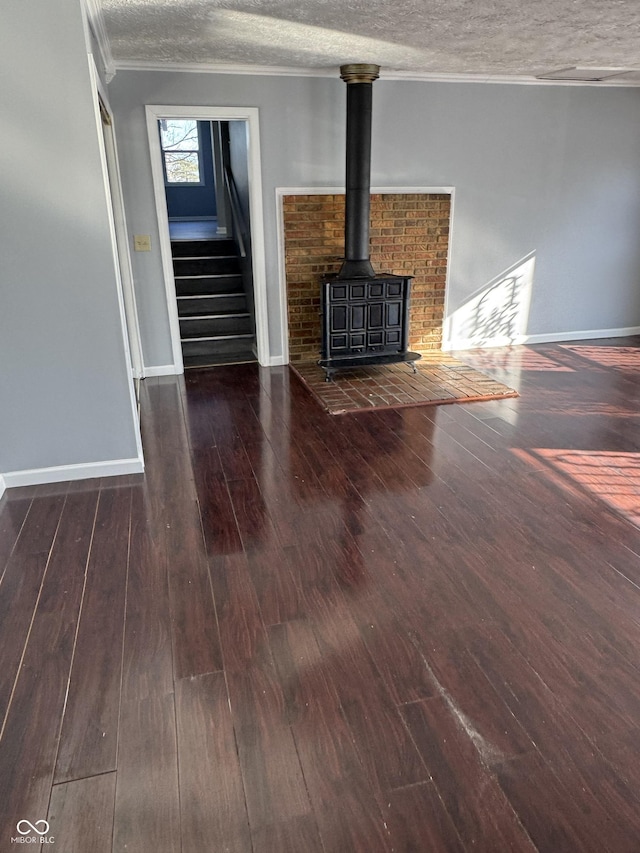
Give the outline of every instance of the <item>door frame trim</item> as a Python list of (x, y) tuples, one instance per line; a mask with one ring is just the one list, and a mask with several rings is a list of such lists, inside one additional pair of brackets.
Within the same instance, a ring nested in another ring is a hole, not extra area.
[(203, 121), (225, 121), (242, 120), (247, 122), (248, 136), (248, 167), (251, 238), (257, 357), (260, 364), (266, 366), (271, 363), (268, 327), (265, 248), (259, 125), (259, 109), (254, 107), (238, 107), (146, 105), (145, 108), (162, 265), (165, 285), (173, 357), (176, 374), (184, 371), (180, 335), (175, 283), (173, 268), (159, 134), (157, 129), (159, 119), (188, 118)]
[[(112, 180), (119, 184), (119, 171), (116, 175), (110, 174), (107, 150), (100, 111), (100, 99), (113, 121), (106, 94), (101, 83), (93, 55), (87, 54), (102, 176), (113, 260), (113, 266), (121, 328), (125, 363), (137, 455), (136, 461), (125, 460), (134, 465), (134, 469), (128, 469), (123, 473), (128, 473), (132, 470), (144, 472), (144, 459), (137, 396), (134, 384), (139, 377), (135, 377), (129, 335), (127, 306), (125, 299), (127, 290), (133, 307), (132, 322), (132, 337), (138, 347), (140, 342), (133, 286), (133, 279), (125, 281), (126, 271), (131, 269), (127, 239), (123, 242), (118, 240), (119, 229), (124, 228), (126, 233), (126, 221), (124, 217), (124, 207), (119, 207), (122, 196), (115, 192), (115, 206), (112, 194)], [(123, 472), (117, 469), (114, 474)]]
[(104, 135), (105, 144), (104, 149), (110, 193), (118, 259), (121, 277), (122, 291), (126, 321), (132, 370), (135, 379), (141, 379), (145, 377), (144, 363), (132, 266), (129, 248), (129, 235), (126, 218), (119, 160), (116, 144), (114, 115), (108, 99), (108, 95), (95, 67), (95, 61), (92, 56), (92, 70), (99, 99), (109, 118), (110, 125), (108, 134)]

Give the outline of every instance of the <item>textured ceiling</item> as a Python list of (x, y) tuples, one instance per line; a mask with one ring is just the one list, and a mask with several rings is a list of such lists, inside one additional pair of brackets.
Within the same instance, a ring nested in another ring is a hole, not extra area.
[(640, 69), (640, 2), (634, 0), (470, 0), (232, 0), (100, 0), (109, 41), (115, 64), (144, 60), (153, 62), (251, 65), (317, 69), (332, 68), (344, 62), (374, 62), (385, 70), (424, 74), (536, 75), (550, 70), (573, 66)]

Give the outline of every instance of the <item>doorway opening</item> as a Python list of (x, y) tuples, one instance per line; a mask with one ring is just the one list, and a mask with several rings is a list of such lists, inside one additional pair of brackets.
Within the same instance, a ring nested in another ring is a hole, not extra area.
[(264, 291), (264, 261), (257, 133), (257, 110), (234, 111), (229, 109), (147, 107), (148, 123), (163, 262), (176, 370), (258, 360), (263, 364), (268, 363), (268, 340), (266, 330), (266, 299)]

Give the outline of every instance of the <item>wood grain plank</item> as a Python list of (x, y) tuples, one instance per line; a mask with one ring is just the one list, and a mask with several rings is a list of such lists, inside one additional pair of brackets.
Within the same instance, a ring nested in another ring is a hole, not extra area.
[(291, 725), (306, 719), (312, 719), (317, 711), (325, 707), (337, 712), (340, 708), (340, 700), (323, 663), (322, 653), (311, 624), (307, 620), (299, 619), (269, 627), (269, 641), (281, 688), (287, 717)]
[(378, 694), (374, 700), (369, 696), (343, 704), (343, 712), (355, 739), (355, 744), (367, 772), (380, 790), (385, 791), (428, 780), (429, 773), (403, 723), (398, 711), (390, 705), (386, 699)]
[(25, 650), (0, 741), (0, 815), (6, 828), (13, 827), (25, 814), (39, 820), (46, 815), (52, 783), (60, 725), (62, 719), (85, 580), (86, 567), (98, 500), (98, 489), (69, 494), (65, 502), (47, 571), (43, 582)]
[(20, 555), (14, 554), (8, 563), (0, 590), (0, 641), (3, 652), (3, 666), (0, 670), (0, 719), (4, 720), (8, 709), (12, 691), (17, 675), (38, 597), (48, 564), (48, 553), (41, 553)]
[(269, 632), (288, 717), (291, 723), (314, 813), (325, 850), (389, 850), (389, 838), (382, 812), (382, 803), (353, 743), (353, 736), (341, 710), (338, 694), (325, 667), (320, 646), (310, 624), (303, 620), (271, 627)]
[(298, 853), (302, 851), (313, 853), (324, 853), (325, 849), (322, 845), (315, 820), (312, 816), (293, 817), (285, 821), (266, 825), (253, 834), (252, 839), (254, 853), (271, 853), (276, 850), (280, 853)]
[(197, 390), (191, 383), (186, 383), (181, 390), (184, 407), (186, 426), (189, 446), (194, 449), (209, 448), (215, 445), (215, 439), (213, 431), (213, 418), (211, 410), (211, 395), (206, 392)]
[(288, 549), (277, 546), (273, 546), (262, 549), (249, 551), (247, 555), (247, 564), (265, 627), (298, 618), (302, 613), (302, 593), (300, 580), (291, 564)]
[(573, 728), (577, 736), (575, 723), (538, 674), (516, 650), (494, 625), (465, 631), (465, 642), (470, 652), (495, 690), (539, 749), (550, 750), (561, 748), (564, 735)]
[(218, 616), (224, 666), (226, 673), (246, 670), (256, 663), (261, 664), (268, 655), (268, 641), (256, 593), (250, 576), (245, 553), (216, 558), (210, 561), (210, 568), (212, 583)]
[(6, 564), (16, 544), (26, 517), (32, 505), (32, 499), (26, 497), (11, 499), (6, 493), (0, 503), (0, 585), (3, 576)]
[(261, 832), (267, 826), (278, 824), (282, 833), (288, 825), (295, 828), (296, 819), (308, 816), (311, 811), (293, 738), (288, 723), (282, 691), (276, 675), (266, 632), (245, 555), (220, 559), (212, 568), (212, 578), (220, 622), (220, 630), (225, 668), (252, 835)]
[(313, 491), (313, 499), (299, 493), (297, 484), (292, 487), (285, 476), (274, 474), (265, 485), (265, 477), (261, 479), (259, 485), (267, 505), (271, 521), (275, 529), (278, 544), (284, 547), (292, 547), (301, 542), (307, 542), (319, 545), (338, 534), (344, 527), (340, 507), (334, 502), (326, 502), (321, 492)]
[(228, 672), (227, 681), (250, 824), (252, 835), (261, 834), (266, 827), (279, 826), (279, 832), (284, 833), (288, 827), (295, 832), (297, 820), (311, 815), (311, 807), (295, 743), (288, 722), (281, 688), (273, 665), (266, 663), (261, 666), (254, 666), (243, 672)]
[(50, 490), (46, 487), (36, 487), (35, 494), (29, 513), (29, 521), (22, 529), (15, 546), (14, 554), (26, 554), (49, 553), (69, 488), (69, 484), (57, 484), (57, 488)]
[(207, 849), (244, 853), (252, 849), (246, 805), (224, 673), (214, 673), (176, 682), (176, 719), (178, 740), (182, 834), (182, 853), (195, 853)]
[(127, 568), (129, 551), (129, 532), (131, 505), (131, 488), (101, 490), (87, 574), (87, 579), (65, 712), (60, 737), (54, 782), (62, 782), (100, 774), (115, 769), (117, 744)]
[(319, 705), (312, 716), (306, 717), (293, 724), (296, 745), (324, 849), (330, 851), (350, 850), (368, 853), (390, 850), (389, 833), (384, 820), (382, 803), (371, 783), (355, 749), (351, 730), (339, 710), (325, 705)]
[(534, 744), (509, 708), (495, 690), (480, 666), (467, 647), (464, 632), (450, 632), (439, 640), (430, 636), (428, 642), (416, 640), (421, 649), (424, 666), (434, 687), (434, 693), (445, 695), (447, 699), (482, 736), (490, 744), (505, 757), (511, 757), (533, 750)]
[(535, 849), (519, 822), (516, 814), (491, 773), (492, 766), (502, 757), (492, 744), (473, 731), (450, 703), (440, 698), (434, 698), (402, 706), (402, 713), (430, 771), (435, 786), (465, 845), (481, 849), (531, 851)]
[[(552, 691), (539, 674), (505, 638), (499, 631), (486, 627), (468, 634), (466, 641), (471, 654), (475, 657), (485, 674), (547, 761), (554, 767), (556, 763), (573, 767), (577, 761), (582, 761), (585, 754), (592, 757), (597, 739), (588, 739), (587, 734), (596, 731), (588, 713), (582, 716), (562, 701), (563, 695), (559, 689)], [(613, 721), (607, 721), (607, 730), (621, 736), (629, 730), (629, 722), (613, 714)], [(585, 696), (585, 705), (592, 710), (591, 698)], [(574, 675), (567, 671), (567, 678), (581, 678), (579, 673)], [(603, 737), (603, 743), (610, 738), (610, 734)], [(603, 712), (601, 708), (598, 713), (601, 720)]]
[(242, 440), (238, 435), (231, 438), (217, 439), (217, 447), (220, 457), (222, 469), (225, 477), (228, 481), (250, 479), (254, 477), (253, 467)]
[(50, 836), (54, 837), (56, 848), (68, 853), (85, 853), (89, 850), (99, 853), (111, 853), (112, 847), (114, 803), (115, 793), (115, 772), (105, 774), (53, 786), (47, 819), (50, 825)]
[[(348, 603), (335, 589), (333, 595), (317, 599), (314, 615), (311, 620), (329, 679), (340, 701), (362, 761), (372, 779), (382, 791), (427, 780), (428, 773), (396, 710), (375, 665)], [(420, 680), (424, 685), (424, 667), (420, 667)]]
[(252, 474), (250, 478), (229, 481), (227, 484), (241, 539), (245, 551), (263, 548), (269, 544), (277, 542), (277, 536), (263, 495), (256, 480)]
[(400, 853), (419, 853), (424, 850), (433, 853), (462, 853), (465, 849), (452, 820), (445, 808), (432, 782), (425, 782), (389, 792), (387, 797), (386, 822), (389, 828), (391, 839), (391, 849)]
[[(637, 850), (638, 840), (637, 819), (631, 824), (619, 820), (616, 814), (605, 809), (599, 800), (599, 796), (577, 784), (575, 778), (567, 775), (561, 780), (554, 774), (539, 755), (532, 753), (496, 768), (499, 783), (517, 813), (522, 824), (539, 850), (570, 850), (593, 851), (612, 850), (630, 853)], [(537, 792), (535, 797), (530, 796), (531, 789)]]
[(167, 553), (162, 524), (153, 513), (157, 503), (144, 487), (133, 489), (130, 556), (128, 576), (121, 704), (118, 742), (116, 799), (114, 823), (114, 851), (140, 852), (158, 849), (172, 853), (180, 851), (180, 824), (175, 713), (173, 685), (172, 636), (167, 576)]
[(147, 695), (135, 700), (125, 695), (121, 711), (114, 826), (113, 851), (145, 853), (150, 850), (161, 850), (173, 853), (180, 851), (180, 821), (174, 695), (170, 693), (165, 695)]
[(217, 448), (194, 453), (194, 469), (199, 506), (207, 554), (211, 556), (238, 553), (243, 547), (227, 484), (221, 472), (215, 467), (220, 463)]
[(168, 591), (166, 534), (162, 520), (155, 516), (153, 499), (147, 487), (133, 488), (132, 497), (129, 563), (127, 583), (126, 621), (123, 678), (123, 692), (128, 689), (133, 697), (151, 696), (173, 692), (173, 674), (170, 609)]
[(201, 524), (196, 501), (184, 501), (172, 510), (167, 525), (167, 550), (169, 594), (171, 607), (174, 671), (176, 679), (216, 671), (222, 669), (222, 657), (215, 609)]
[(359, 624), (361, 635), (390, 696), (393, 703), (397, 705), (432, 696), (434, 692), (434, 686), (429, 678), (422, 659), (414, 644), (410, 639), (404, 626), (400, 625), (400, 619), (386, 607), (376, 608), (377, 621), (373, 623), (369, 620)]

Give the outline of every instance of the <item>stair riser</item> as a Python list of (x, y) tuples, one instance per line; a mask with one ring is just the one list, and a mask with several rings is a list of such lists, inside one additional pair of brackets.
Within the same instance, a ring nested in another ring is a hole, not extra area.
[(236, 249), (232, 240), (176, 240), (171, 243), (173, 258), (186, 257), (196, 257), (204, 255), (231, 255), (236, 254)]
[(190, 337), (213, 335), (238, 334), (252, 333), (252, 326), (250, 317), (222, 317), (220, 318), (185, 320), (180, 320), (180, 333), (183, 340)]
[(255, 363), (257, 360), (253, 349), (248, 349), (227, 354), (214, 354), (184, 357), (184, 366), (185, 370), (204, 367), (206, 368), (229, 364), (236, 364)]
[(230, 354), (241, 352), (245, 352), (251, 343), (251, 339), (229, 339), (231, 340), (219, 341), (183, 342), (182, 346), (183, 356), (185, 357), (201, 355)]
[(186, 278), (175, 278), (176, 292), (177, 296), (184, 296), (202, 294), (231, 293), (244, 293), (242, 286), (242, 279), (240, 275), (225, 275), (218, 277)]
[(178, 300), (178, 313), (180, 317), (195, 316), (206, 314), (218, 314), (226, 312), (241, 313), (247, 311), (245, 294), (241, 293), (236, 296), (225, 296), (209, 297), (194, 299), (182, 299)]
[(173, 259), (174, 274), (177, 276), (188, 275), (205, 275), (228, 274), (236, 274), (240, 272), (239, 260), (235, 257), (224, 257), (220, 258), (197, 258), (193, 259), (177, 258)]

